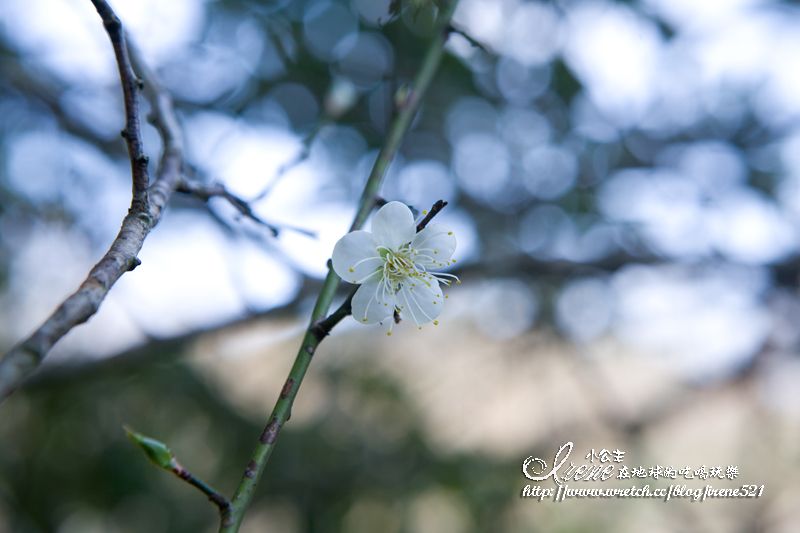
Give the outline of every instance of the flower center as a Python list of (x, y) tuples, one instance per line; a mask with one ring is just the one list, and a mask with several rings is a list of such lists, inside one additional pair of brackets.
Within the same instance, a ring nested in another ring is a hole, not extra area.
[(396, 251), (386, 250), (384, 259), (383, 274), (384, 281), (389, 283), (392, 289), (396, 288), (400, 283), (409, 277), (418, 275), (420, 270), (416, 268), (411, 257), (411, 252), (407, 245)]

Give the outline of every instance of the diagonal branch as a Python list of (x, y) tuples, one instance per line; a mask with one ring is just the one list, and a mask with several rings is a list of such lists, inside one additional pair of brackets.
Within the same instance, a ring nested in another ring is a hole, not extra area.
[[(295, 361), (266, 426), (257, 444), (233, 498), (231, 509), (221, 515), (220, 533), (236, 533), (239, 528), (283, 426), (289, 418), (293, 403), (313, 355), (325, 335), (320, 335), (318, 322), (326, 316), (339, 284), (339, 277), (330, 269), (312, 312), (311, 319)], [(458, 0), (449, 0), (439, 16), (439, 31), (430, 46), (408, 96), (399, 107), (397, 115), (380, 151), (363, 191), (357, 213), (350, 231), (360, 229), (376, 204), (381, 183), (403, 139), (406, 135), (419, 109), (423, 97), (435, 76), (444, 53), (444, 46), (448, 36), (448, 27)], [(337, 322), (347, 315), (346, 305), (332, 315)]]
[(183, 159), (182, 139), (169, 96), (149, 70), (140, 72), (149, 89), (156, 125), (164, 139), (164, 150), (159, 166), (156, 180), (148, 190), (147, 158), (143, 154), (139, 122), (138, 95), (140, 82), (133, 73), (120, 21), (104, 0), (92, 0), (100, 15), (114, 47), (120, 73), (126, 112), (126, 125), (123, 135), (127, 142), (132, 168), (133, 190), (131, 208), (123, 220), (121, 229), (107, 253), (93, 268), (86, 279), (32, 335), (13, 348), (0, 363), (0, 402), (12, 394), (39, 365), (56, 342), (74, 327), (87, 321), (97, 310), (113, 284), (126, 272), (141, 264), (137, 256), (145, 238), (158, 221), (171, 194), (180, 181)]
[(182, 193), (190, 194), (207, 203), (211, 197), (217, 197), (225, 199), (230, 204), (242, 215), (267, 228), (275, 238), (281, 230), (289, 230), (314, 238), (318, 237), (316, 233), (299, 227), (283, 225), (279, 226), (265, 221), (254, 213), (248, 202), (229, 192), (223, 184), (218, 183), (214, 183), (210, 185), (205, 185), (184, 176), (176, 190)]
[(215, 183), (211, 185), (204, 185), (188, 179), (184, 178), (179, 186), (178, 191), (181, 192), (191, 194), (204, 201), (208, 201), (211, 197), (220, 197), (225, 199), (243, 215), (248, 218), (264, 226), (269, 229), (273, 236), (277, 236), (279, 232), (276, 227), (266, 222), (253, 213), (248, 203), (236, 196), (232, 194), (220, 183)]

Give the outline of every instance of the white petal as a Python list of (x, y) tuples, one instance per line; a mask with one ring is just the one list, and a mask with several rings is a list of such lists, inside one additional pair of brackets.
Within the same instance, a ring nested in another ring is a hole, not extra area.
[(393, 314), (394, 310), (393, 298), (387, 293), (383, 294), (383, 283), (376, 281), (368, 281), (360, 286), (353, 297), (352, 302), (352, 315), (359, 323), (368, 324), (373, 324), (380, 321)]
[(415, 235), (411, 243), (411, 248), (419, 255), (414, 259), (423, 265), (429, 270), (434, 270), (446, 266), (456, 248), (456, 239), (452, 232), (445, 226), (438, 224), (431, 224)]
[(355, 231), (345, 235), (336, 243), (332, 255), (333, 270), (345, 281), (352, 283), (357, 283), (383, 265), (380, 255), (373, 243), (371, 233), (364, 231)]
[(444, 300), (442, 292), (436, 279), (425, 279), (430, 285), (428, 285), (419, 280), (414, 280), (414, 284), (409, 283), (405, 283), (402, 288), (398, 291), (397, 300), (397, 304), (406, 319), (409, 319), (418, 324), (423, 324), (434, 320), (440, 314)]
[(413, 238), (416, 230), (413, 215), (410, 209), (404, 203), (393, 201), (380, 208), (374, 217), (372, 223), (372, 240), (376, 247), (383, 246), (395, 251), (399, 249), (402, 245), (409, 243)]

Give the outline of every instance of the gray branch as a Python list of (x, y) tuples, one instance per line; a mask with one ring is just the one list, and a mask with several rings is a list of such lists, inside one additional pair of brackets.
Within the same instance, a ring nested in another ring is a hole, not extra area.
[[(113, 284), (126, 272), (141, 264), (137, 256), (146, 237), (159, 220), (169, 198), (180, 182), (183, 163), (183, 140), (170, 98), (153, 73), (147, 70), (132, 50), (130, 56), (120, 21), (104, 0), (91, 0), (101, 17), (114, 47), (123, 90), (126, 114), (126, 126), (122, 133), (127, 142), (132, 168), (133, 191), (131, 207), (124, 219), (120, 230), (107, 253), (94, 267), (75, 293), (68, 297), (44, 323), (29, 337), (13, 348), (0, 362), (0, 402), (12, 394), (41, 363), (54, 344), (74, 327), (87, 321), (97, 310)], [(147, 88), (153, 111), (153, 122), (163, 137), (164, 147), (155, 182), (148, 188), (147, 158), (143, 154), (139, 120), (138, 97), (140, 82), (133, 73), (131, 62), (137, 68)]]

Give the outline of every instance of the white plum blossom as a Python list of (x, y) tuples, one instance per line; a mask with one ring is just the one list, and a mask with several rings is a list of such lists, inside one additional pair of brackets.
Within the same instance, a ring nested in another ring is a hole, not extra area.
[(431, 272), (456, 262), (451, 257), (456, 247), (456, 238), (448, 228), (440, 224), (429, 225), (417, 233), (415, 220), (410, 209), (402, 203), (394, 201), (388, 203), (377, 212), (372, 223), (372, 232), (360, 230), (349, 233), (339, 240), (333, 249), (332, 262), (334, 271), (345, 281), (360, 285), (352, 300), (352, 315), (358, 321), (365, 324), (381, 322), (396, 311), (415, 322), (418, 326), (435, 320), (441, 312), (444, 297), (439, 282), (449, 285), (452, 280), (459, 281), (455, 275)]

